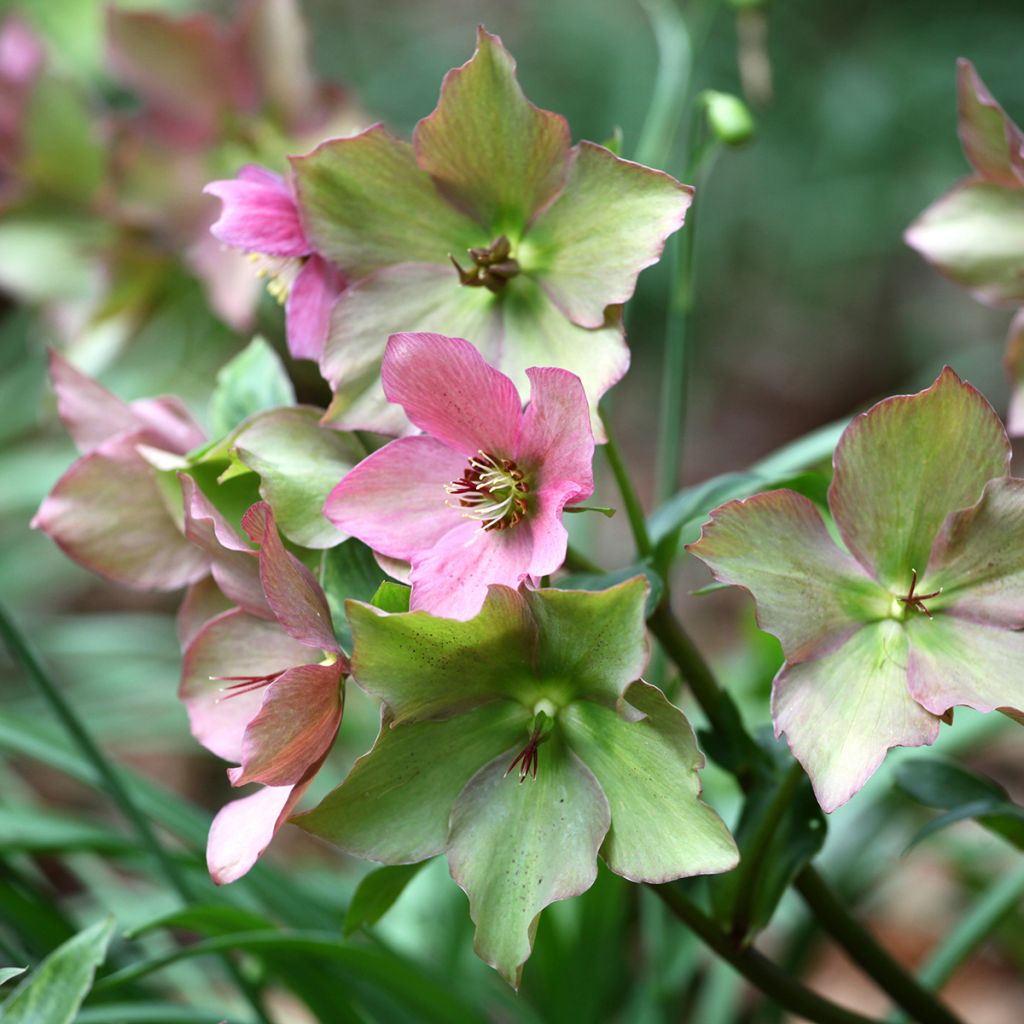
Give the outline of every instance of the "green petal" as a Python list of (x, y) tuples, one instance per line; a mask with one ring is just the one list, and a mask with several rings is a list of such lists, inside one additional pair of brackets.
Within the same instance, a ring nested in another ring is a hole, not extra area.
[(789, 662), (804, 660), (838, 645), (857, 629), (859, 623), (887, 615), (892, 597), (874, 582), (854, 559), (840, 550), (829, 534), (815, 505), (807, 498), (791, 490), (775, 490), (724, 504), (713, 512), (698, 541), (686, 548), (709, 565), (717, 581), (746, 588), (757, 601), (759, 627), (779, 638)]
[(292, 159), (301, 216), (306, 234), (317, 252), (336, 263), (349, 278), (357, 278), (388, 265), (421, 262), (448, 265), (448, 253), (459, 253), (472, 246), (490, 245), (489, 234), (440, 196), (429, 176), (418, 167), (411, 145), (390, 135), (380, 124), (357, 135), (329, 140), (305, 156)]
[(603, 394), (624, 375), (629, 365), (629, 350), (624, 339), (620, 309), (611, 307), (604, 325), (595, 329), (587, 329), (572, 323), (535, 282), (526, 275), (519, 275), (506, 285), (502, 299), (504, 338), (497, 367), (514, 381), (525, 401), (529, 393), (526, 370), (531, 367), (559, 367), (575, 373), (582, 380), (592, 411), (592, 424), (596, 441), (604, 441), (604, 432), (596, 412), (598, 403)]
[(585, 892), (596, 879), (596, 856), (611, 823), (608, 802), (590, 771), (555, 736), (541, 747), (539, 775), (520, 783), (517, 775), (504, 775), (515, 752), (511, 749), (481, 769), (460, 794), (452, 811), (448, 856), (452, 876), (469, 896), (471, 916), (476, 926), (475, 952), (517, 987), (523, 964), (530, 955), (539, 914), (547, 904)]
[(592, 699), (613, 706), (629, 684), (639, 678), (647, 662), (648, 654), (645, 625), (646, 579), (640, 576), (603, 591), (566, 591), (551, 589), (524, 592), (524, 598), (537, 625), (538, 637), (535, 659), (537, 677), (548, 682), (561, 704), (580, 699)]
[[(660, 883), (686, 876), (728, 871), (738, 863), (738, 848), (718, 814), (699, 799), (701, 788), (696, 771), (705, 763), (686, 717), (657, 688), (638, 680), (625, 691), (620, 713), (584, 700), (567, 707), (559, 718), (571, 747), (597, 778), (611, 806), (612, 824), (600, 852), (611, 870), (633, 881)], [(630, 721), (631, 708), (645, 717)]]
[(523, 596), (507, 587), (493, 586), (478, 616), (464, 622), (436, 617), (421, 611), (389, 615), (365, 603), (350, 601), (345, 604), (354, 639), (351, 674), (359, 686), (388, 705), (394, 711), (394, 724), (436, 718), (447, 718), (502, 697), (516, 697), (526, 682), (535, 687), (530, 656), (536, 644), (536, 629)]
[(907, 683), (908, 640), (900, 624), (891, 619), (864, 627), (839, 649), (823, 657), (784, 667), (776, 678), (771, 699), (776, 736), (784, 732), (794, 754), (808, 773), (820, 806), (829, 813), (844, 803), (868, 781), (892, 746), (923, 746), (936, 741), (940, 720), (911, 698)]
[[(379, 380), (384, 350), (390, 334), (427, 330), (470, 340), (492, 364), (498, 365), (502, 325), (496, 297), (485, 288), (461, 287), (454, 268), (407, 263), (382, 270), (346, 288), (335, 305), (321, 366), (322, 372), (335, 389), (335, 396), (323, 422), (340, 429), (362, 429), (391, 434), (407, 432), (410, 426), (401, 407), (388, 403)], [(527, 395), (525, 374), (521, 383)]]
[(1013, 388), (1011, 399), (1006, 419), (1007, 432), (1012, 437), (1024, 436), (1024, 311), (1018, 310), (1011, 323), (1007, 337), (1007, 346), (1004, 360)]
[(935, 615), (934, 619), (915, 615), (907, 624), (910, 641), (909, 680), (910, 693), (920, 704), (934, 714), (941, 715), (954, 706), (964, 705), (986, 713), (997, 709), (1024, 714), (1024, 633), (983, 622), (974, 622), (950, 615)]
[(1001, 422), (982, 395), (947, 367), (931, 387), (916, 395), (888, 398), (854, 420), (841, 437), (834, 455), (835, 472), (828, 499), (838, 528), (852, 555), (884, 585), (904, 594), (908, 591), (913, 570), (924, 573), (935, 536), (949, 513), (977, 502), (988, 480), (1007, 474), (1010, 454), (1009, 443)]
[(956, 187), (929, 207), (906, 231), (906, 241), (944, 274), (957, 283), (970, 289), (979, 300), (990, 303), (1018, 305), (1024, 302), (1024, 188), (1010, 189), (985, 181), (972, 179)]
[(477, 50), (471, 60), (446, 75), (437, 109), (415, 127), (414, 140), (418, 164), (433, 177), (442, 193), (493, 230), (493, 234), (518, 235), (536, 211), (553, 197), (562, 186), (567, 170), (570, 137), (567, 123), (560, 115), (539, 109), (527, 100), (515, 76), (515, 62), (497, 37), (479, 29)]
[(240, 462), (259, 475), (261, 495), (273, 509), (278, 526), (289, 540), (307, 548), (328, 548), (340, 543), (346, 537), (322, 515), (322, 508), (330, 491), (363, 456), (358, 445), (351, 437), (320, 425), (321, 410), (300, 406), (272, 410), (255, 417), (235, 436), (234, 448)]
[[(450, 720), (413, 723), (397, 726), (385, 715), (373, 749), (358, 759), (344, 782), (311, 811), (294, 818), (293, 822), (311, 833), (325, 839), (352, 855), (385, 863), (414, 863), (438, 854), (446, 847), (451, 809), (460, 791), (485, 762), (527, 737), (528, 711), (509, 701), (499, 701)], [(514, 753), (505, 758), (510, 764)]]
[(971, 62), (961, 58), (958, 62), (958, 96), (959, 132), (965, 153), (973, 166), (983, 177), (997, 184), (1010, 188), (1020, 188), (1024, 183), (1020, 175), (1020, 157), (1024, 136), (990, 93)]
[(639, 272), (659, 260), (667, 237), (681, 227), (694, 190), (662, 172), (617, 157), (606, 148), (583, 141), (575, 149), (571, 171), (563, 192), (531, 229), (519, 260), (531, 271), (536, 263), (536, 276), (558, 307), (573, 321), (585, 327), (602, 327), (606, 305), (624, 303), (632, 296)]

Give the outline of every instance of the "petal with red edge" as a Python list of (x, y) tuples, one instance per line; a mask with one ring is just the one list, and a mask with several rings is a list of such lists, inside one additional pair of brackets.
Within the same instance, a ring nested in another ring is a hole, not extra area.
[(961, 58), (958, 62), (958, 94), (959, 132), (964, 151), (974, 168), (986, 179), (1008, 188), (1024, 187), (1019, 168), (1024, 136), (990, 93), (971, 62)]

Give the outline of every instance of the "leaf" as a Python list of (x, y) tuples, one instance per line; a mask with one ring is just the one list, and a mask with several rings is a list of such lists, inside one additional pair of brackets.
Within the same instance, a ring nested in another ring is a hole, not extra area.
[(18, 986), (0, 1010), (0, 1020), (5, 1024), (71, 1024), (83, 1000), (90, 990), (96, 969), (104, 960), (114, 926), (113, 918), (107, 918), (84, 930), (51, 953), (31, 975)]
[(264, 410), (290, 405), (295, 402), (294, 390), (281, 360), (266, 340), (257, 335), (245, 349), (226, 364), (216, 375), (217, 384), (211, 399), (210, 412), (211, 428), (214, 436), (220, 436), (230, 431), (248, 417)]
[[(216, 1010), (202, 1011), (179, 1005), (131, 1001), (123, 1004), (107, 1004), (83, 1008), (75, 1020), (75, 1024), (226, 1024), (223, 1013)], [(243, 1024), (243, 1019), (232, 1017), (230, 1024)]]
[(265, 929), (273, 929), (277, 926), (264, 916), (245, 909), (225, 904), (195, 904), (163, 915), (126, 933), (127, 938), (135, 939), (161, 929), (182, 929), (199, 933), (204, 936), (220, 935), (243, 931), (253, 932)]
[(24, 973), (29, 968), (25, 967), (5, 967), (0, 969), (0, 987), (8, 981)]
[(370, 602), (380, 591), (385, 575), (377, 563), (371, 550), (359, 540), (352, 538), (324, 552), (321, 561), (321, 584), (326, 596), (338, 642), (345, 651), (351, 652), (353, 641), (351, 630), (344, 608), (346, 599)]
[(108, 828), (38, 808), (0, 807), (0, 852), (46, 852), (89, 851), (107, 853), (125, 852), (136, 849), (136, 844)]
[(646, 576), (649, 587), (645, 610), (648, 618), (657, 606), (664, 591), (664, 582), (660, 574), (654, 569), (649, 560), (643, 560), (622, 569), (601, 573), (571, 573), (560, 578), (558, 582), (559, 589), (597, 591), (604, 590), (640, 575)]
[(411, 593), (411, 588), (407, 585), (386, 580), (381, 583), (370, 602), (375, 607), (381, 610), (392, 613), (408, 612)]
[(364, 926), (374, 925), (398, 899), (408, 885), (428, 861), (424, 860), (414, 864), (388, 865), (369, 872), (360, 882), (356, 889), (344, 919), (343, 929), (346, 937)]

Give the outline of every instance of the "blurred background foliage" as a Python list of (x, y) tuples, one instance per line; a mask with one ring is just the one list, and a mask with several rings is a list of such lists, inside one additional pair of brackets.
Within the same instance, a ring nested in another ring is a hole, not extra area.
[[(167, 224), (112, 258), (92, 188), (103, 177), (110, 136), (98, 120), (101, 110), (134, 111), (140, 102), (111, 69), (104, 44), (104, 5), (94, 0), (7, 0), (0, 13), (16, 12), (42, 36), (57, 99), (38, 131), (47, 187), (0, 218), (0, 593), (103, 748), (139, 775), (132, 784), (152, 819), (170, 834), (200, 910), (130, 941), (115, 939), (105, 972), (176, 949), (178, 940), (286, 926), (340, 936), (331, 955), (285, 946), (242, 959), (249, 979), (286, 978), (270, 998), (280, 1021), (419, 1020), (722, 1022), (782, 1019), (672, 920), (653, 896), (603, 873), (591, 893), (545, 912), (518, 999), (473, 954), (466, 901), (436, 862), (418, 874), (386, 917), (339, 940), (351, 895), (365, 869), (287, 828), (249, 879), (215, 893), (198, 858), (210, 814), (229, 794), (222, 766), (193, 743), (176, 692), (179, 659), (171, 599), (104, 586), (27, 526), (41, 498), (73, 458), (45, 381), (45, 348), (56, 344), (125, 399), (164, 392), (180, 393), (202, 419), (215, 372), (250, 336), (215, 313)], [(771, 84), (748, 98), (758, 125), (754, 141), (721, 157), (699, 200), (694, 357), (683, 473), (688, 484), (747, 465), (812, 428), (845, 417), (885, 394), (922, 388), (949, 362), (1003, 410), (1009, 392), (1000, 362), (1008, 314), (981, 307), (922, 263), (900, 240), (906, 224), (968, 169), (956, 139), (955, 58), (969, 56), (1010, 114), (1024, 120), (1024, 7), (1001, 0), (776, 0), (756, 10), (697, 0), (682, 5), (697, 34), (693, 85), (743, 94), (739, 65), (768, 60)], [(443, 72), (470, 57), (477, 22), (500, 34), (518, 59), (524, 89), (534, 102), (567, 115), (575, 137), (604, 141), (621, 129), (623, 156), (635, 153), (656, 73), (656, 45), (644, 7), (630, 0), (305, 0), (317, 72), (350, 91), (355, 109), (404, 133), (432, 109)], [(112, 911), (122, 932), (154, 922), (181, 904), (153, 869), (32, 687), (0, 651), (4, 695), (0, 717), (0, 961), (33, 965), (79, 929)], [(1021, 870), (1013, 845), (968, 821), (904, 848), (932, 814), (893, 785), (893, 771), (921, 753), (894, 756), (857, 799), (830, 817), (824, 867), (903, 962), (918, 965), (990, 882)], [(184, 959), (150, 978), (97, 988), (79, 1019), (85, 1022), (252, 1020), (215, 960)], [(658, 393), (669, 269), (665, 264), (644, 273), (629, 315), (633, 369), (614, 394), (614, 413), (642, 495), (653, 492), (654, 398)], [(775, 642), (756, 631), (748, 600), (717, 592), (680, 607), (754, 728), (768, 724), (768, 689), (780, 658)], [(1015, 1024), (1024, 994), (1024, 921), (1007, 915), (955, 978), (947, 994), (972, 1024)], [(862, 1012), (884, 1013), (886, 1002), (812, 929), (800, 905), (785, 899), (764, 945), (788, 967)], [(1024, 779), (1019, 739), (995, 717), (960, 711), (938, 750), (997, 780), (1020, 802)], [(320, 773), (324, 789), (373, 738), (377, 711), (352, 687), (335, 770)], [(580, 541), (607, 566), (631, 560), (621, 518), (581, 525)], [(130, 291), (131, 327), (96, 319), (96, 278)], [(732, 822), (740, 805), (733, 783), (712, 765), (705, 774), (708, 798)], [(125, 7), (231, 16), (232, 3), (136, 0)], [(264, 296), (252, 324), (284, 351), (281, 310)], [(327, 393), (309, 365), (291, 365), (303, 400), (324, 402)], [(245, 156), (226, 144), (209, 176), (231, 174)], [(679, 594), (707, 582), (694, 565), (680, 565)], [(216, 215), (216, 200), (191, 194), (202, 218)], [(680, 175), (684, 157), (677, 143), (663, 167)], [(190, 185), (168, 164), (165, 187)], [(615, 505), (610, 479), (597, 498)]]

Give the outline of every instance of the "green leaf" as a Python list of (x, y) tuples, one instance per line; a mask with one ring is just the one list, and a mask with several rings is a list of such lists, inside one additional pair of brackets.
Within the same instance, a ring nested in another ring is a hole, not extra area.
[(295, 400), (294, 389), (280, 358), (266, 340), (256, 336), (245, 349), (231, 360), (217, 373), (215, 389), (211, 398), (210, 415), (212, 433), (216, 438), (227, 433), (253, 414), (280, 406), (290, 406)]
[(411, 593), (411, 588), (407, 585), (386, 580), (379, 586), (370, 603), (375, 607), (385, 612), (394, 613), (408, 612)]
[(384, 574), (377, 563), (371, 550), (359, 540), (352, 538), (322, 553), (320, 579), (326, 597), (339, 644), (347, 652), (352, 652), (353, 638), (345, 608), (346, 600), (371, 601), (380, 590)]
[(48, 956), (28, 978), (19, 984), (0, 1010), (0, 1020), (5, 1024), (71, 1024), (83, 1000), (90, 990), (96, 969), (103, 962), (114, 927), (113, 919), (109, 918), (93, 925), (66, 942)]
[(645, 576), (649, 588), (646, 603), (646, 617), (651, 615), (659, 602), (664, 590), (664, 580), (647, 559), (621, 569), (603, 573), (571, 573), (558, 579), (558, 589), (571, 589), (593, 591), (604, 590), (640, 575)]
[[(133, 1001), (125, 1004), (106, 1004), (83, 1008), (75, 1020), (75, 1024), (226, 1024), (223, 1012), (215, 1010), (203, 1011), (175, 1004), (139, 1002)], [(233, 1016), (230, 1024), (247, 1024), (248, 1018), (240, 1019)]]
[(0, 986), (26, 972), (29, 968), (25, 967), (4, 967), (0, 969)]
[(273, 929), (277, 926), (266, 917), (249, 910), (225, 904), (194, 904), (171, 912), (139, 926), (126, 933), (126, 937), (133, 939), (164, 929), (182, 929), (206, 936), (228, 934), (241, 931), (253, 932), (263, 929)]
[(369, 872), (360, 882), (355, 891), (345, 916), (343, 929), (347, 937), (362, 927), (373, 925), (389, 910), (427, 861), (425, 860), (414, 864), (388, 865)]
[(107, 853), (127, 852), (138, 848), (136, 843), (106, 827), (75, 819), (67, 815), (38, 808), (0, 807), (0, 852), (54, 852), (87, 851)]

